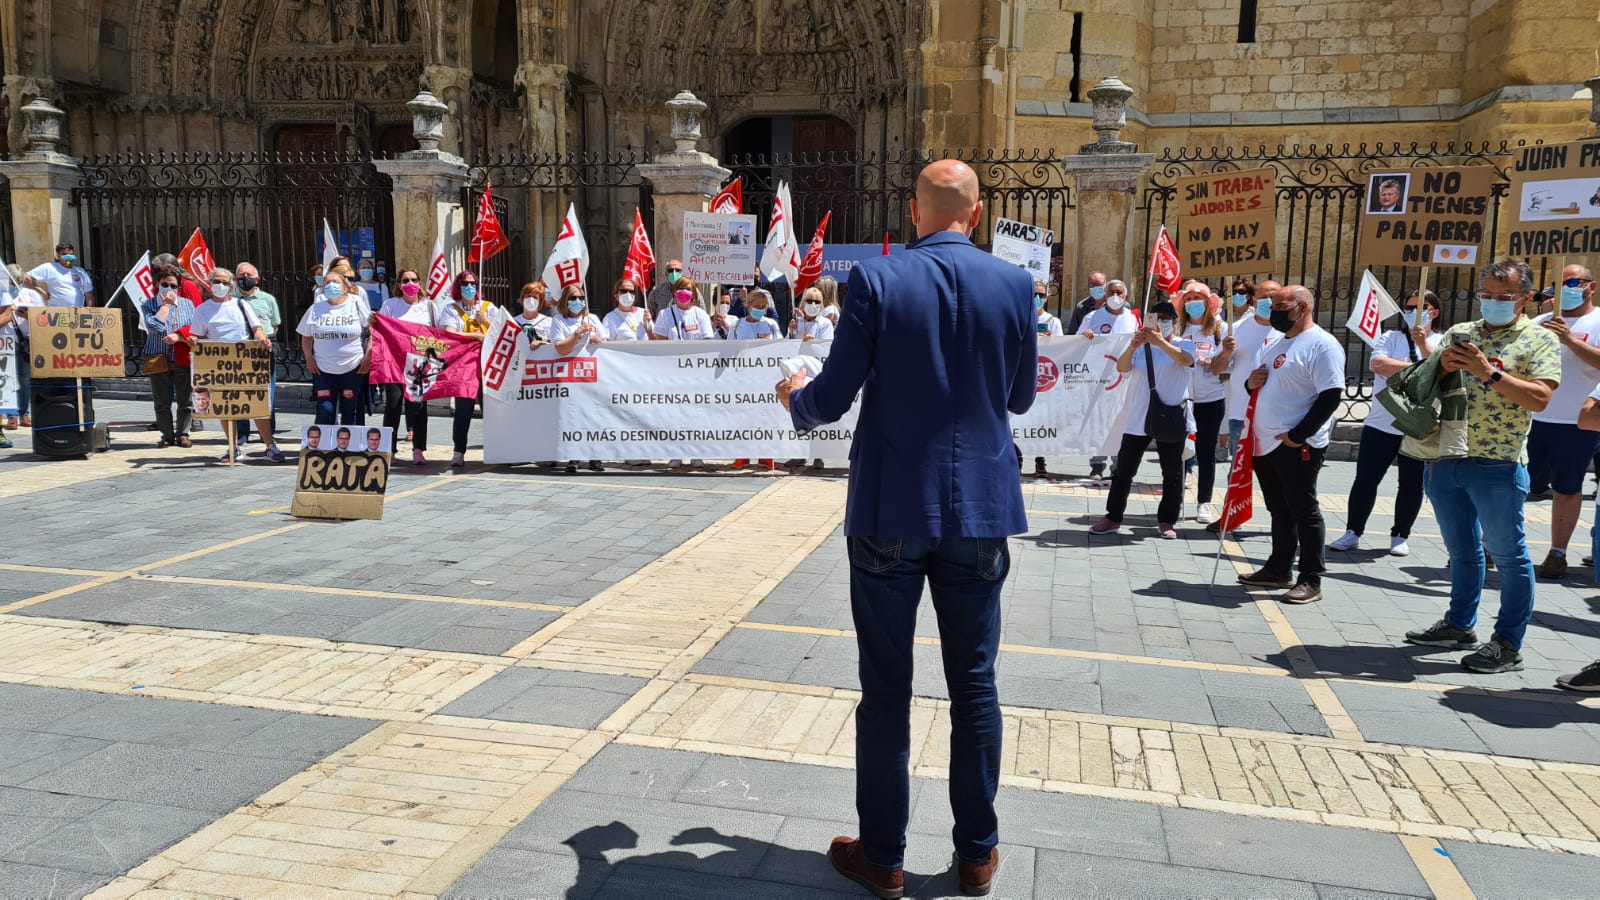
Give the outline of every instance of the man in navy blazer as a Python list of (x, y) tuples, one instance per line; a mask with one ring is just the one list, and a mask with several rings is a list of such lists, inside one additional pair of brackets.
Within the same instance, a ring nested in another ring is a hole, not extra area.
[(900, 897), (908, 808), (909, 711), (916, 612), (926, 579), (938, 618), (944, 666), (951, 702), (950, 789), (959, 880), (967, 894), (987, 894), (999, 854), (994, 799), (999, 775), (1002, 726), (994, 673), (1000, 630), (999, 597), (1010, 564), (1007, 537), (1027, 529), (1008, 413), (1026, 413), (1034, 399), (1038, 359), (1031, 275), (974, 247), (968, 236), (981, 217), (977, 174), (960, 160), (942, 160), (923, 169), (910, 210), (919, 238), (905, 252), (863, 262), (852, 271), (838, 330), (822, 373), (807, 385), (802, 374), (776, 388), (797, 429), (806, 431), (841, 418), (862, 393), (853, 446), (845, 530), (851, 567), (851, 594), (863, 695), (856, 712), (857, 797), (861, 839), (837, 838), (828, 852), (835, 868), (881, 897)]

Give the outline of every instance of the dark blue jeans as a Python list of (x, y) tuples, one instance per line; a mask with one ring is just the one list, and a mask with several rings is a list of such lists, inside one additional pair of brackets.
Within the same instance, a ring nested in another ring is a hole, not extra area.
[(862, 697), (856, 710), (857, 808), (866, 858), (875, 865), (896, 869), (902, 866), (909, 809), (910, 704), (912, 691), (914, 633), (918, 606), (926, 581), (937, 616), (945, 676), (951, 701), (949, 797), (954, 817), (953, 839), (957, 854), (967, 862), (986, 862), (998, 839), (994, 800), (1000, 772), (1002, 724), (994, 673), (1001, 626), (1000, 593), (1011, 563), (1006, 538), (879, 538), (852, 536), (846, 539), (851, 566), (851, 603), (858, 644)]
[(368, 383), (368, 374), (360, 372), (359, 367), (349, 372), (338, 374), (322, 372), (313, 375), (312, 384), (316, 407), (315, 422), (320, 425), (339, 424), (364, 424), (365, 400), (364, 394)]

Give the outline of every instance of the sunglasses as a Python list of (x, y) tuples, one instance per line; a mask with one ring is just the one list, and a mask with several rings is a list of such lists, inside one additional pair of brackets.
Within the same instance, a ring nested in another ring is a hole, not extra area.
[(420, 279), (416, 278), (403, 278), (398, 282), (401, 284), (415, 284), (420, 283)]
[(1563, 281), (1562, 285), (1569, 288), (1578, 287), (1593, 281), (1593, 279), (1575, 278), (1570, 278)]
[(163, 283), (159, 285), (159, 289), (166, 290), (170, 289), (175, 291), (180, 286), (176, 283)]
[(669, 272), (681, 273), (683, 270), (677, 267), (670, 267), (666, 270)]

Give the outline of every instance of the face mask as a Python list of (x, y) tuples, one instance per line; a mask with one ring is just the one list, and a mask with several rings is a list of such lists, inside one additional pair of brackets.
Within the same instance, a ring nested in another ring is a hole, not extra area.
[(1271, 309), (1269, 317), (1270, 323), (1274, 329), (1286, 334), (1294, 327), (1298, 320), (1294, 310), (1281, 310)]
[(1168, 320), (1158, 319), (1157, 321), (1158, 329), (1163, 338), (1169, 338), (1173, 332), (1174, 323)]
[(1256, 306), (1256, 315), (1261, 318), (1266, 319), (1270, 319), (1271, 315), (1271, 302), (1269, 298), (1264, 298), (1257, 301)]
[(382, 276), (387, 275), (387, 269), (384, 267), (378, 267), (376, 270), (377, 275)]
[(61, 260), (63, 264), (69, 267), (77, 261), (77, 255), (68, 253), (62, 256)]
[(231, 292), (231, 285), (223, 284), (212, 284), (210, 288), (213, 297), (219, 300), (228, 297)]
[(242, 276), (236, 281), (241, 291), (248, 292), (253, 290), (258, 286), (259, 282), (257, 278), (246, 276)]
[(1098, 301), (1105, 297), (1106, 290), (1104, 286), (1100, 285), (1101, 286), (1091, 286), (1089, 289), (1089, 295), (1091, 299)]
[(330, 300), (339, 298), (345, 292), (343, 286), (337, 283), (328, 283), (323, 286), (323, 292), (326, 298)]
[(748, 311), (751, 319), (755, 321), (759, 321), (763, 319), (767, 311), (763, 308), (750, 307)]
[[(163, 286), (160, 290), (160, 295), (163, 300), (170, 301), (175, 300), (178, 295), (178, 289), (173, 286)], [(17, 289), (13, 286), (13, 294)]]
[(807, 316), (814, 317), (820, 314), (821, 310), (821, 304), (814, 302), (805, 303), (805, 313)]
[(1568, 311), (1576, 309), (1582, 306), (1584, 301), (1584, 290), (1583, 286), (1575, 287), (1568, 287), (1562, 286), (1560, 293), (1560, 306), (1563, 311)]
[(618, 306), (625, 309), (629, 309), (633, 308), (635, 301), (634, 293), (624, 292), (619, 294), (617, 300)]
[(1036, 294), (1033, 298), (1034, 309), (1037, 311), (1043, 309), (1045, 302), (1045, 297), (1041, 295)]
[(680, 272), (669, 270), (667, 277), (669, 284), (676, 284), (678, 280), (682, 277)]
[(316, 285), (320, 286), (324, 284), (325, 280), (325, 275), (315, 275), (315, 281)]
[(372, 280), (374, 274), (372, 269), (368, 268), (363, 268), (358, 270), (359, 278), (364, 281), (368, 281)]
[(1233, 293), (1231, 300), (1234, 307), (1243, 307), (1248, 303), (1249, 299), (1248, 295), (1241, 293)]
[(402, 284), (400, 288), (401, 292), (405, 297), (410, 298), (415, 297), (420, 294), (420, 285), (415, 282)]
[(479, 290), (475, 284), (463, 284), (460, 289), (460, 294), (463, 299), (468, 300), (472, 300), (476, 298)]
[(20, 286), (14, 283), (9, 286), (9, 293), (14, 299), (20, 295)]
[(1187, 316), (1192, 320), (1201, 318), (1205, 314), (1207, 303), (1202, 300), (1197, 301), (1186, 301), (1184, 305), (1184, 310)]
[(1402, 319), (1407, 328), (1412, 328), (1416, 327), (1417, 321), (1417, 313), (1413, 311), (1402, 311)]
[(1492, 326), (1501, 327), (1509, 324), (1517, 317), (1518, 309), (1517, 301), (1486, 300), (1480, 302), (1480, 311), (1485, 322)]
[(1106, 300), (1106, 308), (1114, 312), (1122, 310), (1126, 301), (1121, 295), (1110, 295)]
[(586, 300), (582, 298), (572, 298), (567, 301), (567, 306), (569, 313), (576, 315), (582, 312), (586, 305)]
[(731, 308), (731, 304), (723, 303), (717, 306), (717, 311), (719, 315), (727, 315)]

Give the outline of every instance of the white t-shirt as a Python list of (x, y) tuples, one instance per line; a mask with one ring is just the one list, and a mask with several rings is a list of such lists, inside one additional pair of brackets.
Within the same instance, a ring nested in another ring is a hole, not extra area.
[[(1149, 386), (1145, 348), (1135, 348), (1132, 360), (1133, 366), (1128, 385), (1127, 414), (1123, 433), (1131, 435), (1145, 435), (1145, 421), (1149, 406)], [(1156, 391), (1164, 404), (1175, 405), (1190, 398), (1191, 375), (1188, 367), (1181, 366), (1162, 350), (1151, 346), (1149, 363), (1154, 365)], [(1175, 347), (1193, 357), (1196, 349), (1191, 341), (1180, 339), (1173, 342)]]
[(1041, 310), (1036, 317), (1036, 329), (1039, 336), (1063, 336), (1063, 327), (1059, 318)]
[[(1344, 388), (1345, 349), (1336, 338), (1320, 327), (1313, 327), (1293, 338), (1283, 337), (1266, 348), (1262, 356), (1268, 371), (1266, 383), (1260, 388), (1256, 406), (1254, 455), (1265, 455), (1280, 446), (1275, 436), (1287, 433), (1301, 422), (1321, 391)], [(1330, 440), (1334, 416), (1330, 416), (1306, 442), (1310, 447), (1325, 448)]]
[(250, 306), (230, 297), (222, 302), (212, 299), (205, 300), (196, 309), (191, 325), (191, 335), (197, 339), (227, 342), (239, 342), (253, 340), (253, 329), (263, 327), (257, 315)]
[(478, 300), (467, 301), (465, 306), (460, 307), (452, 300), (438, 301), (437, 307), (439, 318), (437, 328), (463, 333), (470, 331), (462, 313), (475, 319), (478, 312), (485, 309), (489, 306), (488, 301)]
[(642, 307), (636, 306), (626, 312), (620, 308), (616, 308), (607, 313), (603, 321), (603, 333), (607, 340), (634, 341), (646, 341), (650, 339), (645, 324), (645, 313)]
[(513, 315), (512, 319), (527, 335), (531, 331), (529, 338), (530, 347), (533, 341), (548, 342), (550, 338), (551, 317), (540, 312), (536, 312), (531, 317), (524, 314)]
[[(1378, 348), (1373, 351), (1374, 358), (1383, 357), (1410, 364), (1419, 361), (1421, 357), (1408, 339), (1408, 331), (1394, 330), (1381, 335)], [(1393, 415), (1380, 403), (1373, 399), (1365, 420), (1365, 425), (1388, 434), (1397, 435), (1402, 434), (1393, 424)], [(1386, 387), (1387, 377), (1374, 373), (1372, 391), (1373, 398)], [(1427, 336), (1427, 346), (1430, 351), (1438, 345), (1438, 335), (1431, 332)]]
[(1229, 366), (1230, 378), (1227, 388), (1227, 418), (1231, 420), (1244, 420), (1249, 402), (1249, 394), (1246, 383), (1251, 373), (1261, 365), (1261, 360), (1265, 347), (1280, 338), (1281, 334), (1267, 324), (1259, 322), (1253, 315), (1235, 321), (1234, 332), (1236, 348)]
[[(14, 301), (16, 308), (15, 312), (14, 325), (20, 334), (25, 338), (29, 336), (28, 313), (29, 309), (45, 306), (45, 300), (38, 292), (30, 288), (21, 288)], [(5, 292), (10, 301), (9, 292)]]
[(1191, 397), (1197, 403), (1212, 403), (1226, 398), (1228, 385), (1221, 381), (1220, 377), (1209, 370), (1208, 364), (1222, 349), (1221, 343), (1227, 334), (1227, 323), (1218, 321), (1217, 334), (1203, 334), (1199, 324), (1190, 324), (1181, 337), (1193, 343), (1196, 363), (1192, 370)]
[(359, 299), (348, 295), (341, 304), (334, 306), (324, 299), (313, 304), (304, 314), (297, 327), (297, 334), (313, 337), (313, 354), (317, 366), (323, 373), (342, 374), (356, 370), (360, 365), (365, 354), (362, 336), (372, 313)]
[(655, 318), (654, 334), (672, 340), (698, 340), (715, 338), (715, 334), (709, 314), (703, 309), (697, 306), (692, 306), (685, 311), (674, 304), (662, 310)]
[[(1572, 350), (1564, 346), (1561, 349), (1561, 382), (1555, 389), (1545, 409), (1532, 415), (1533, 421), (1555, 424), (1576, 424), (1584, 402), (1600, 382), (1600, 371), (1582, 362)], [(1600, 308), (1578, 318), (1563, 316), (1575, 340), (1583, 341), (1592, 347), (1600, 347)], [(1551, 313), (1535, 317), (1533, 324), (1540, 325), (1551, 318)]]
[(48, 286), (49, 296), (45, 305), (52, 307), (64, 307), (69, 306), (80, 307), (85, 305), (85, 294), (93, 292), (93, 281), (86, 271), (76, 266), (69, 268), (53, 260), (36, 267), (28, 273)]
[(741, 316), (734, 325), (729, 334), (729, 340), (772, 340), (781, 337), (781, 332), (777, 322), (770, 318), (764, 318), (754, 323), (747, 318)]
[(841, 313), (840, 307), (836, 305), (825, 305), (821, 312), (821, 316), (827, 319), (837, 328)]
[[(558, 316), (550, 317), (549, 338), (552, 343), (564, 340), (573, 335), (580, 325), (587, 323), (593, 326), (596, 332), (603, 338), (604, 334), (600, 320), (592, 314), (585, 314), (578, 318), (570, 318), (566, 316)], [(572, 352), (578, 352), (585, 348), (590, 342), (592, 337), (586, 333), (578, 342)]]
[(420, 297), (414, 304), (408, 303), (401, 297), (392, 297), (384, 303), (378, 314), (413, 324), (431, 327), (435, 325), (437, 314), (432, 301)]
[(1086, 331), (1093, 332), (1096, 336), (1132, 334), (1138, 330), (1138, 326), (1131, 311), (1125, 308), (1121, 313), (1113, 313), (1106, 309), (1102, 308), (1094, 311), (1087, 316), (1079, 332), (1081, 334)]
[(803, 316), (796, 320), (796, 338), (803, 340), (808, 337), (815, 341), (829, 341), (833, 339), (835, 331), (835, 324), (833, 320), (829, 319), (825, 311), (815, 319), (807, 321)]
[[(13, 308), (13, 313), (19, 312), (14, 308), (18, 302), (12, 297), (9, 289), (0, 289), (0, 313), (9, 308)], [(7, 338), (17, 333), (17, 327), (14, 320), (0, 327), (0, 339)]]

